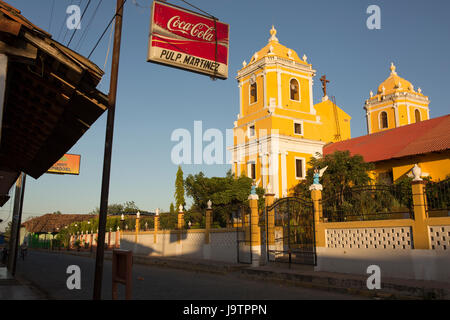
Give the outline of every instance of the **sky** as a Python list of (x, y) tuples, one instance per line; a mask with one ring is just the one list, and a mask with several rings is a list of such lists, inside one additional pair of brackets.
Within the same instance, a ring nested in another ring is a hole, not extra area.
[[(122, 203), (133, 200), (143, 210), (153, 211), (157, 207), (166, 211), (174, 200), (174, 186), (177, 167), (171, 160), (171, 150), (178, 143), (171, 140), (172, 131), (182, 127), (193, 133), (194, 121), (203, 121), (203, 131), (209, 128), (217, 128), (225, 134), (225, 129), (231, 129), (239, 111), (239, 98), (236, 75), (244, 60), (248, 62), (253, 54), (267, 44), (271, 25), (275, 26), (280, 43), (297, 52), (300, 57), (305, 53), (317, 72), (314, 83), (314, 103), (320, 102), (322, 94), (319, 78), (325, 73), (331, 81), (328, 86), (329, 96), (335, 95), (337, 104), (352, 117), (351, 123), (352, 137), (367, 134), (363, 105), (371, 90), (376, 92), (378, 85), (389, 76), (391, 62), (395, 63), (397, 73), (430, 97), (430, 118), (449, 114), (450, 104), (448, 94), (450, 67), (450, 20), (448, 16), (450, 4), (448, 0), (419, 1), (409, 0), (370, 1), (360, 0), (285, 1), (247, 0), (191, 0), (191, 3), (230, 25), (229, 79), (213, 81), (206, 76), (146, 62), (150, 22), (151, 0), (128, 0), (124, 8), (123, 33), (115, 123), (109, 203)], [(27, 177), (23, 214), (23, 219), (57, 211), (65, 213), (88, 213), (99, 206), (106, 122), (106, 112), (87, 132), (68, 153), (81, 154), (81, 167), (79, 176), (64, 176), (45, 174), (38, 179)], [(89, 0), (6, 0), (32, 22), (52, 34), (54, 39), (66, 44), (73, 33), (65, 28), (66, 8), (71, 4), (80, 4), (82, 11)], [(89, 29), (88, 22), (99, 0), (93, 0), (78, 31), (69, 46), (87, 57), (114, 13), (116, 1), (104, 0)], [(106, 72), (98, 88), (104, 93), (108, 93), (111, 52), (108, 48), (110, 36), (109, 30), (90, 59)], [(225, 176), (231, 165), (182, 165), (185, 176), (203, 171), (207, 176)], [(381, 30), (369, 30), (366, 25), (368, 7), (374, 4), (381, 8)], [(8, 220), (11, 215), (12, 200), (0, 208), (0, 219)], [(182, 1), (173, 0), (168, 2), (188, 8)]]

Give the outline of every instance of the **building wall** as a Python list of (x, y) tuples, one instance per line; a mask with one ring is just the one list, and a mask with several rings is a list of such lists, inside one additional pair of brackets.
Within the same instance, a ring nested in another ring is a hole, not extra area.
[(450, 150), (438, 153), (431, 153), (397, 159), (392, 159), (375, 163), (375, 173), (378, 174), (392, 170), (394, 182), (403, 176), (409, 173), (416, 163), (420, 166), (423, 172), (429, 174), (433, 181), (443, 180), (450, 175)]

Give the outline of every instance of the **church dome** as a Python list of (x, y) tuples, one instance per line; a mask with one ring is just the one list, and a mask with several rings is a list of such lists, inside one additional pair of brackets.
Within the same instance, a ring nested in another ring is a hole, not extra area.
[(400, 91), (405, 92), (409, 92), (417, 94), (414, 90), (412, 83), (402, 78), (397, 74), (395, 65), (392, 62), (390, 67), (391, 73), (389, 77), (379, 85), (378, 89), (377, 94), (381, 94), (386, 95), (395, 92)]
[[(273, 25), (270, 31), (271, 36), (268, 41), (268, 44), (259, 51), (254, 54), (251, 58), (249, 65), (265, 57), (275, 56), (289, 60), (294, 61), (301, 64), (308, 65), (306, 55), (303, 55), (302, 59), (300, 59), (297, 53), (293, 50), (279, 43), (278, 39), (276, 36), (277, 32)], [(244, 60), (244, 68), (247, 64)]]

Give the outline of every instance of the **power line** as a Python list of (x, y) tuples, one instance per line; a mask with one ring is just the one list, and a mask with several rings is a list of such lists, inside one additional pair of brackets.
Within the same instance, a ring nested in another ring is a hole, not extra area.
[[(63, 41), (59, 41), (62, 43), (64, 42), (66, 37), (69, 30), (69, 29), (66, 25), (66, 31), (62, 40)], [(76, 6), (80, 7), (81, 3), (83, 0), (79, 0), (78, 3), (78, 5)], [(73, 3), (72, 1), (71, 6)]]
[(122, 5), (116, 12), (110, 21), (100, 37), (88, 56), (88, 58), (89, 60), (92, 54), (95, 50), (102, 39), (104, 35), (107, 31), (109, 27), (116, 17), (118, 12), (120, 12), (122, 8), (125, 4), (127, 1), (128, 0), (124, 0), (123, 4)]
[(90, 21), (89, 21), (87, 26), (84, 31), (76, 47), (77, 51), (79, 49), (87, 34), (87, 32), (90, 28), (91, 24), (95, 17), (101, 4), (102, 4), (103, 0), (100, 0), (97, 6), (94, 11), (93, 15), (91, 16)]
[(68, 48), (70, 44), (75, 35), (78, 30), (78, 28), (87, 10), (88, 9), (91, 2), (91, 0), (88, 0), (88, 2), (83, 12), (79, 22), (78, 23), (67, 45)]
[(54, 11), (55, 4), (55, 0), (52, 0), (51, 14), (50, 17), (49, 25), (48, 30), (50, 34), (51, 32), (51, 27), (53, 19)]
[[(56, 39), (60, 39), (61, 34), (63, 29), (64, 29), (64, 25), (66, 21), (65, 17), (65, 15), (61, 26), (59, 30), (58, 37), (57, 35)], [(69, 6), (72, 5), (74, 0), (69, 0), (71, 1), (69, 5)]]

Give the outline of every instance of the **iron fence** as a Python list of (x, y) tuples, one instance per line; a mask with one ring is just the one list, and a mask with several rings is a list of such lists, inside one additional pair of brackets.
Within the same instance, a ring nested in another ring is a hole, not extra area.
[(433, 217), (446, 216), (450, 216), (450, 178), (439, 182), (428, 182), (425, 186), (424, 194), (425, 200), (428, 216)]
[(322, 208), (323, 216), (323, 222), (364, 221), (371, 220), (406, 219), (414, 219), (413, 206), (412, 191), (411, 187), (400, 185), (373, 185), (369, 186), (355, 187), (345, 189), (341, 192), (330, 197), (321, 200), (320, 204)]

